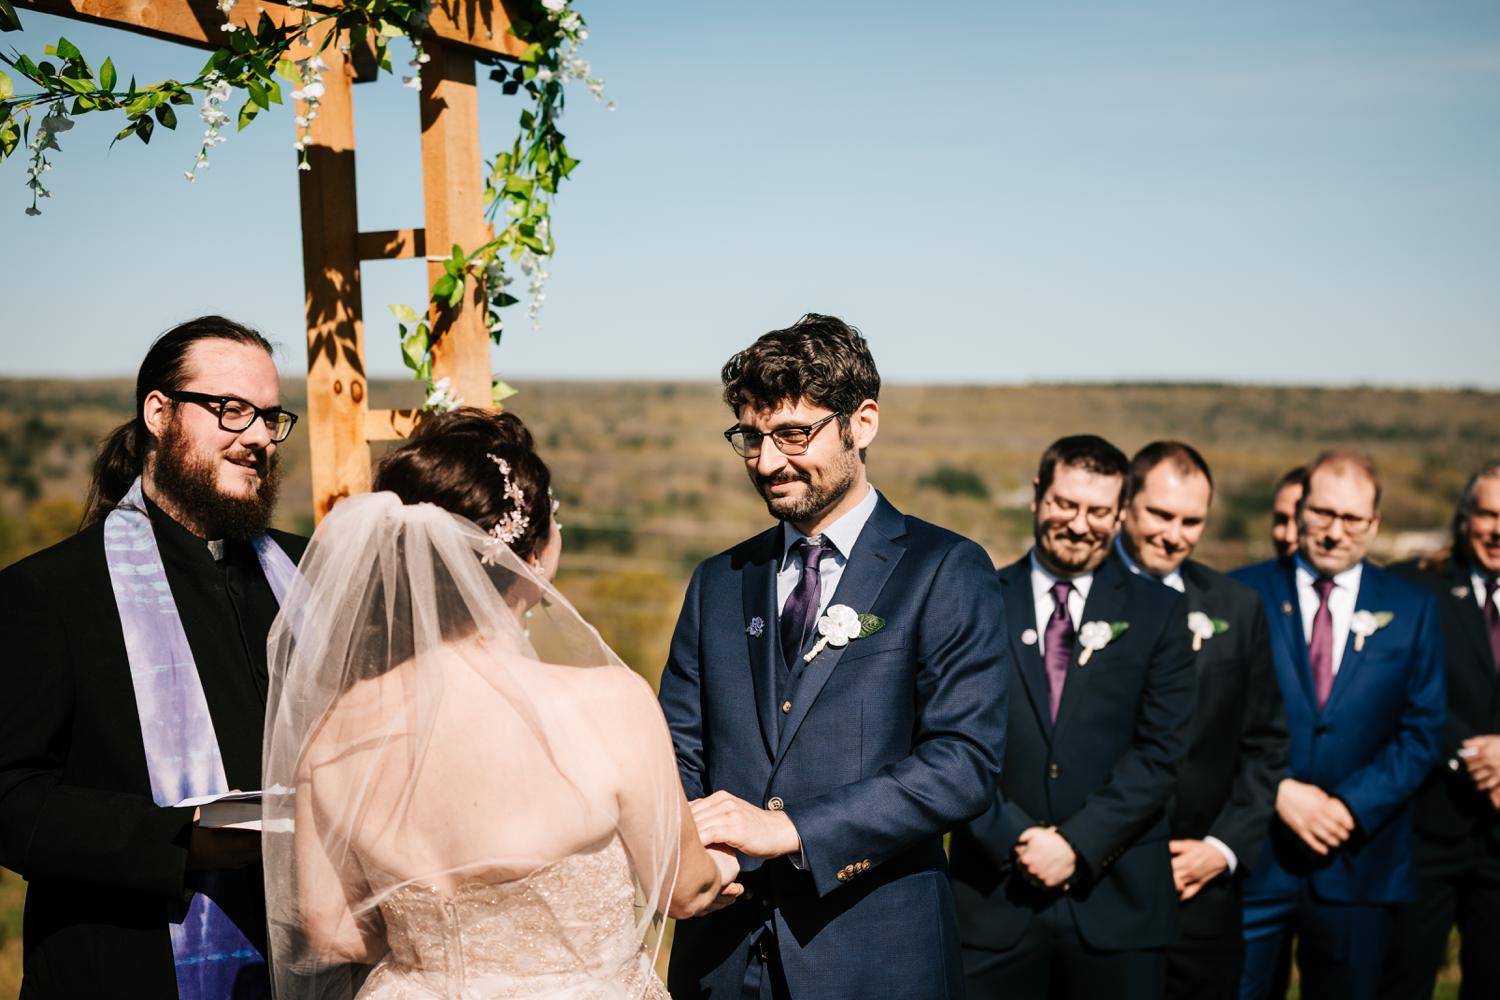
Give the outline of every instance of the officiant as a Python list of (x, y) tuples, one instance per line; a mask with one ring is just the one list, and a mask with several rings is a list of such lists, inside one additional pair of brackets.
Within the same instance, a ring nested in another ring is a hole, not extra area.
[(306, 541), (268, 528), (277, 491), (276, 451), (298, 419), (282, 406), (271, 346), (258, 332), (212, 315), (176, 326), (153, 343), (138, 372), (134, 417), (108, 437), (97, 460), (83, 528), (73, 536), (0, 572), (0, 631), (7, 649), (0, 659), (0, 864), (27, 878), (22, 996), (32, 998), (99, 996), (200, 999), (269, 997), (258, 833), (201, 828), (185, 798), (260, 787), (261, 741), (267, 687), (266, 636)]

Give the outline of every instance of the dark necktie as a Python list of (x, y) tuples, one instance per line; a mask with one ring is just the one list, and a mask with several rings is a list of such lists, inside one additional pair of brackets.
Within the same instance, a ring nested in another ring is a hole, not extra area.
[(797, 540), (791, 550), (802, 557), (802, 570), (797, 585), (788, 598), (782, 612), (779, 623), (784, 665), (790, 670), (795, 669), (797, 659), (804, 648), (811, 633), (821, 600), (820, 561), (833, 548), (825, 539), (813, 542), (805, 538)]
[(1056, 721), (1059, 706), (1075, 646), (1076, 634), (1069, 612), (1068, 597), (1073, 588), (1070, 582), (1057, 582), (1052, 588), (1054, 611), (1047, 624), (1045, 634), (1044, 664), (1049, 686), (1049, 702), (1052, 721)]
[(1333, 627), (1329, 601), (1330, 595), (1335, 586), (1334, 581), (1327, 577), (1320, 577), (1312, 583), (1319, 597), (1319, 605), (1315, 613), (1308, 648), (1308, 659), (1317, 704), (1320, 711), (1326, 703), (1333, 684)]
[(1484, 608), (1484, 615), (1490, 647), (1497, 670), (1500, 670), (1500, 594), (1497, 594), (1497, 586), (1500, 586), (1500, 576), (1492, 574), (1486, 578), (1486, 600)]

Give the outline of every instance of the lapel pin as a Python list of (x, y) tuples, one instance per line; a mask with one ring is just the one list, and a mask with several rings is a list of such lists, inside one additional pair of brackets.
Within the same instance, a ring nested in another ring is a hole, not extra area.
[(1293, 605), (1289, 601), (1283, 603), (1281, 609), (1283, 614), (1287, 615), (1291, 615), (1294, 610)]
[(1027, 628), (1022, 632), (1020, 637), (1023, 644), (1029, 646), (1037, 645), (1038, 640), (1038, 634), (1036, 630), (1032, 628)]

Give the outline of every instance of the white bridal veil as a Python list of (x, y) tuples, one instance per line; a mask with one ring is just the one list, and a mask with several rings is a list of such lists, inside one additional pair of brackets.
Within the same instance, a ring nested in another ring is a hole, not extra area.
[[(268, 818), (294, 817), (295, 832), (279, 832), (268, 822), (263, 844), (274, 983), (277, 997), (352, 997), (372, 966), (413, 958), (399, 902), (426, 893), (442, 903), (419, 929), (433, 939), (416, 954), (426, 985), (443, 997), (473, 986), (473, 955), (500, 956), (488, 987), (513, 974), (559, 983), (610, 985), (598, 995), (629, 996), (654, 956), (678, 861), (680, 794), (667, 730), (646, 684), (629, 671), (567, 601), (505, 546), (467, 520), (430, 504), (405, 505), (391, 492), (345, 498), (319, 526), (269, 638), (270, 690), (263, 759)], [(635, 900), (617, 908), (596, 895), (530, 893), (522, 923), (507, 926), (504, 887), (525, 887), (561, 865), (623, 844)], [(467, 920), (451, 903), (476, 888), (502, 892), (491, 919)], [(506, 972), (505, 954), (536, 954), (526, 935), (546, 936), (544, 953), (567, 955), (544, 968)], [(613, 919), (622, 932), (603, 938), (577, 933), (580, 926)], [(481, 987), (464, 996), (506, 993)]]

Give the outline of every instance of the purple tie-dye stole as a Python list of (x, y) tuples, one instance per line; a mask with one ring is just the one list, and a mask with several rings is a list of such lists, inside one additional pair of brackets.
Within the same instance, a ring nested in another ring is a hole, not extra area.
[[(198, 673), (146, 511), (141, 481), (137, 479), (117, 508), (106, 517), (104, 531), (106, 559), (122, 627), (155, 804), (169, 807), (187, 798), (229, 791), (216, 736)], [(168, 919), (179, 995), (183, 1000), (211, 1000), (270, 997), (266, 959), (229, 914), (240, 914), (243, 922), (264, 920), (255, 894), (262, 890), (252, 871), (194, 872), (190, 902), (169, 905)], [(293, 562), (267, 535), (255, 539), (254, 548), (277, 601), (281, 604), (296, 572)]]

